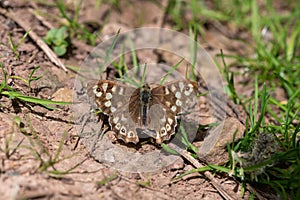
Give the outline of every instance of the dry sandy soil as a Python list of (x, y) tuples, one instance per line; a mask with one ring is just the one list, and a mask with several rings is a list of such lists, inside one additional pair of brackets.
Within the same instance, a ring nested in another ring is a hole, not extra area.
[[(123, 199), (223, 199), (221, 194), (204, 174), (196, 174), (189, 175), (178, 181), (172, 181), (173, 178), (194, 167), (188, 160), (179, 157), (175, 163), (160, 170), (152, 173), (137, 173), (117, 171), (109, 166), (97, 161), (90, 153), (85, 145), (79, 140), (77, 131), (74, 127), (74, 121), (71, 106), (58, 106), (59, 110), (50, 110), (38, 105), (26, 103), (3, 96), (0, 100), (0, 142), (1, 146), (0, 157), (0, 199)], [(0, 19), (1, 54), (0, 59), (8, 76), (28, 77), (34, 67), (40, 66), (35, 75), (43, 77), (39, 80), (32, 82), (31, 89), (18, 78), (8, 78), (8, 85), (25, 95), (60, 101), (72, 101), (73, 84), (77, 74), (70, 70), (66, 73), (63, 69), (54, 64), (29, 35), (18, 49), (19, 55), (17, 60), (9, 44), (8, 32), (10, 33), (13, 41), (19, 41), (26, 31), (14, 19), (18, 19), (29, 26), (40, 38), (44, 37), (51, 26), (56, 27), (61, 23), (54, 17), (60, 15), (55, 7), (22, 0), (14, 1), (0, 1), (2, 5)], [(166, 1), (162, 1), (162, 8), (150, 1), (121, 1), (121, 7), (117, 8), (104, 4), (97, 9), (94, 5), (93, 1), (87, 0), (82, 3), (79, 19), (80, 23), (98, 22), (94, 26), (102, 29), (97, 40), (98, 43), (111, 36), (115, 35), (119, 29), (124, 31), (139, 27), (158, 27), (171, 28), (172, 24), (164, 16), (164, 8)], [(200, 42), (213, 58), (222, 48), (225, 53), (233, 53), (241, 55), (248, 53), (248, 47), (239, 41), (247, 39), (248, 34), (229, 24), (216, 24), (212, 22), (205, 24), (206, 34), (200, 37)], [(59, 59), (67, 65), (79, 66), (93, 48), (75, 39), (67, 55)], [(240, 185), (232, 178), (222, 173), (214, 177), (231, 196), (241, 198)], [(178, 61), (169, 54), (159, 53), (147, 55), (141, 53), (138, 60), (142, 63), (146, 56), (157, 62), (164, 60), (172, 64)], [(226, 158), (227, 153), (223, 150), (216, 153), (221, 157), (207, 159), (211, 162), (216, 162), (220, 158)], [(35, 11), (51, 14), (41, 19), (34, 15)], [(50, 165), (59, 150), (59, 162)], [(15, 14), (13, 18), (2, 13), (8, 10)], [(201, 137), (193, 143), (199, 147), (201, 143)], [(5, 153), (5, 144), (8, 144), (9, 153)], [(243, 117), (230, 113), (236, 119)], [(234, 124), (244, 120), (238, 119)], [(249, 95), (251, 91), (244, 89)], [(250, 194), (247, 190), (245, 198)], [(4, 76), (1, 72), (1, 81)], [(188, 35), (187, 30), (182, 31)], [(62, 140), (64, 145), (59, 145)], [(21, 124), (17, 123), (20, 118)]]

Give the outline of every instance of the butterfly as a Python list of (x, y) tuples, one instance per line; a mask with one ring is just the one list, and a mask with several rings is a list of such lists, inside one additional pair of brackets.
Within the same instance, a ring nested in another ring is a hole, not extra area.
[(109, 123), (111, 128), (115, 133), (117, 138), (129, 143), (138, 143), (140, 133), (143, 133), (154, 138), (159, 145), (164, 141), (169, 140), (171, 136), (175, 134), (175, 130), (177, 126), (177, 120), (180, 114), (184, 112), (187, 105), (194, 100), (198, 91), (198, 86), (196, 82), (184, 80), (170, 82), (163, 85), (145, 84), (137, 88), (114, 81), (106, 80), (99, 80), (92, 88), (92, 92), (94, 96), (95, 103), (102, 112), (109, 117)]

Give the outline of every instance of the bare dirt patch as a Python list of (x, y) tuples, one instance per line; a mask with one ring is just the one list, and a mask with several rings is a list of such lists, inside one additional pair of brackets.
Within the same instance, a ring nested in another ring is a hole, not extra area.
[[(101, 198), (106, 199), (222, 199), (222, 197), (203, 174), (194, 174), (172, 183), (172, 178), (194, 167), (181, 158), (174, 164), (157, 173), (151, 173), (147, 174), (118, 172), (94, 160), (80, 141), (77, 146), (77, 132), (73, 125), (72, 111), (69, 106), (59, 106), (59, 110), (52, 111), (41, 106), (22, 102), (2, 95), (0, 113), (0, 141), (1, 147), (0, 156), (1, 160), (0, 169), (1, 199), (72, 199), (76, 198), (89, 199)], [(18, 59), (9, 45), (9, 32), (14, 42), (20, 41), (27, 30), (23, 30), (16, 22), (1, 13), (0, 18), (0, 33), (1, 43), (0, 47), (1, 61), (8, 76), (27, 78), (35, 67), (40, 66), (35, 75), (43, 77), (39, 80), (32, 82), (30, 89), (22, 80), (15, 78), (9, 78), (7, 84), (23, 94), (45, 99), (52, 99), (58, 101), (72, 101), (72, 91), (75, 75), (71, 70), (67, 74), (60, 68), (53, 64), (45, 54), (29, 36), (18, 49)], [(121, 3), (120, 11), (105, 4), (96, 10), (92, 1), (84, 1), (80, 19), (81, 23), (95, 21), (97, 25), (103, 28), (98, 40), (102, 40), (117, 33), (118, 29), (122, 31), (137, 27), (146, 26), (161, 27), (164, 15), (163, 9), (151, 2)], [(58, 11), (52, 6), (23, 1), (12, 1), (1, 9), (10, 10), (18, 17), (30, 24), (31, 29), (41, 37), (46, 35), (48, 27), (33, 14), (30, 9), (40, 10), (53, 16), (58, 15)], [(223, 35), (222, 30), (227, 29), (225, 25), (219, 31), (213, 27), (207, 30), (204, 46), (214, 56), (221, 48), (226, 52), (236, 52), (243, 48), (241, 42), (229, 38), (233, 37), (215, 37), (219, 35)], [(78, 66), (93, 48), (78, 41), (72, 44), (72, 50), (67, 55), (60, 59), (66, 64)], [(239, 196), (240, 192), (239, 187), (230, 177), (216, 177), (220, 184), (230, 193)], [(168, 60), (171, 64), (175, 62), (170, 55), (158, 53), (152, 57), (155, 61)], [(49, 22), (55, 26), (59, 24), (54, 18), (48, 17)], [(227, 113), (236, 118), (242, 118), (231, 110)], [(140, 59), (145, 61), (148, 56), (144, 54)], [(172, 27), (167, 22), (163, 27)], [(201, 145), (201, 141), (197, 141), (196, 145)], [(222, 150), (220, 154), (228, 154)], [(229, 35), (236, 35), (231, 31)], [(55, 157), (59, 151), (59, 158)], [(1, 72), (1, 81), (4, 77)]]

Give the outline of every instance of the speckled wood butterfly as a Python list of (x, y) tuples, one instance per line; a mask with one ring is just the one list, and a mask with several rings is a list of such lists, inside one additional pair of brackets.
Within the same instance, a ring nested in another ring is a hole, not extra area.
[(109, 122), (112, 129), (116, 134), (117, 138), (127, 142), (137, 143), (139, 140), (138, 132), (140, 131), (156, 139), (156, 143), (160, 144), (164, 141), (169, 140), (172, 135), (175, 134), (175, 129), (177, 125), (177, 121), (178, 115), (184, 112), (186, 105), (195, 98), (198, 91), (198, 86), (196, 82), (184, 80), (171, 82), (164, 85), (154, 85), (145, 84), (141, 87), (137, 88), (116, 82), (117, 81), (99, 80), (97, 84), (92, 89), (96, 104), (103, 113), (109, 116)]

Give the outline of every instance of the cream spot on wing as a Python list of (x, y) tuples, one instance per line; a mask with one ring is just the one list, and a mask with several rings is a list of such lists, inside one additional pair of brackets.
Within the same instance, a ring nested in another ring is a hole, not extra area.
[(166, 86), (165, 89), (165, 95), (171, 94), (170, 93), (170, 92), (168, 88)]
[(117, 108), (121, 107), (123, 104), (120, 100), (117, 104)]
[(193, 92), (189, 91), (186, 91), (183, 93), (187, 96), (188, 96)]
[(165, 127), (162, 127), (160, 131), (161, 135), (162, 136), (168, 135), (167, 134), (167, 132)]
[(179, 99), (181, 98), (181, 92), (177, 91), (175, 94), (175, 96), (178, 100)]
[(171, 126), (173, 122), (173, 119), (169, 118), (168, 117), (168, 122)]
[(126, 132), (127, 132), (125, 127), (123, 126), (122, 126), (119, 132), (121, 132), (119, 133), (126, 136), (127, 135)]
[(110, 93), (106, 93), (106, 99), (109, 100), (112, 98), (112, 94)]
[(106, 92), (108, 87), (108, 82), (107, 84), (106, 82), (102, 84), (103, 91)]
[(107, 101), (103, 104), (107, 107), (110, 107), (111, 105), (111, 101)]
[(175, 85), (171, 85), (171, 91), (174, 92), (177, 90), (177, 89)]
[(170, 107), (171, 105), (172, 104), (168, 101), (165, 102), (165, 103), (167, 107)]
[(192, 84), (188, 84), (188, 85), (184, 93), (187, 97), (188, 96), (193, 92), (193, 85)]
[(182, 106), (182, 101), (178, 100), (176, 100), (176, 105), (178, 106)]
[(119, 124), (118, 122), (115, 127), (117, 130), (120, 130), (121, 126), (120, 122)]
[(121, 116), (121, 121), (126, 121), (128, 119), (124, 117), (124, 115)]
[(161, 119), (161, 122), (164, 123), (166, 122), (166, 118), (165, 117)]
[(116, 111), (117, 109), (115, 107), (111, 107), (111, 109), (110, 109), (112, 113)]
[(101, 97), (102, 96), (102, 92), (99, 92), (95, 93), (96, 97)]
[(120, 87), (119, 92), (120, 95), (123, 95), (124, 93), (124, 88), (122, 87)]
[(97, 88), (93, 88), (93, 93), (95, 94), (99, 93), (97, 91)]
[(176, 112), (177, 108), (176, 106), (172, 106), (171, 109), (173, 112)]
[(128, 138), (133, 138), (134, 136), (134, 132), (133, 131), (129, 131), (127, 135)]
[(119, 117), (118, 116), (113, 118), (113, 123), (116, 124), (117, 124), (118, 120), (119, 122)]
[(114, 86), (113, 86), (111, 90), (114, 94), (116, 92), (116, 88), (118, 87)]
[(171, 130), (171, 126), (168, 124), (166, 124), (166, 130), (169, 131)]
[(182, 90), (183, 92), (184, 84), (183, 82), (179, 82), (179, 86), (181, 92)]

